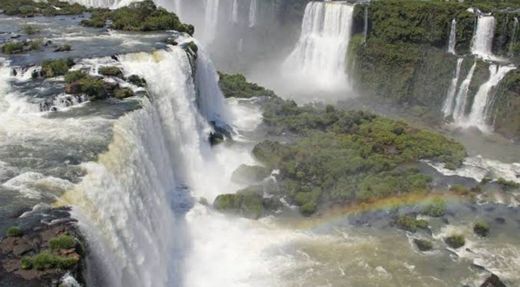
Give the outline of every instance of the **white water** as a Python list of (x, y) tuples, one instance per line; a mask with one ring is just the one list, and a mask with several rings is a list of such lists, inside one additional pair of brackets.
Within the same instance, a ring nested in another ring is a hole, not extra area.
[(134, 2), (138, 2), (143, 0), (67, 0), (72, 3), (77, 3), (87, 7), (109, 8), (113, 9), (123, 7), (128, 5)]
[(205, 8), (204, 33), (204, 39), (206, 43), (212, 43), (216, 36), (219, 14), (219, 0), (206, 0)]
[(304, 79), (305, 83), (311, 84), (320, 89), (336, 90), (347, 85), (346, 68), (346, 55), (351, 35), (351, 31), (354, 6), (341, 2), (310, 2), (306, 6), (301, 35), (297, 45), (284, 64), (284, 70), (286, 74), (297, 78)]
[(249, 27), (251, 28), (255, 26), (257, 21), (257, 2), (256, 0), (252, 0), (250, 1), (249, 16)]
[(232, 9), (232, 22), (236, 24), (237, 22), (238, 24), (238, 0), (233, 0)]
[(455, 106), (453, 112), (453, 118), (455, 123), (459, 123), (464, 119), (467, 102), (468, 93), (470, 84), (472, 80), (474, 72), (475, 71), (477, 62), (475, 62), (472, 66), (466, 77), (459, 87), (455, 101)]
[(513, 26), (510, 43), (509, 51), (509, 55), (512, 56), (514, 51), (513, 50), (515, 43), (516, 45), (517, 39), (517, 35), (519, 23), (519, 21), (517, 17), (515, 17), (514, 20)]
[(496, 21), (493, 16), (478, 16), (477, 26), (473, 40), (471, 50), (473, 54), (480, 56), (484, 58), (493, 58), (492, 48)]
[(445, 117), (449, 117), (453, 112), (453, 108), (454, 104), (455, 96), (457, 92), (457, 85), (459, 81), (460, 73), (462, 64), (464, 59), (460, 57), (457, 61), (455, 73), (454, 77), (452, 79), (450, 86), (448, 90), (446, 99), (442, 110)]
[(474, 98), (473, 103), (470, 114), (468, 116), (463, 125), (468, 126), (474, 126), (478, 128), (482, 131), (488, 132), (492, 129), (487, 123), (488, 118), (489, 114), (489, 110), (492, 105), (492, 89), (496, 87), (500, 82), (510, 71), (515, 69), (515, 67), (511, 65), (505, 66), (498, 66), (493, 64), (489, 66), (490, 77), (487, 82), (483, 83), (480, 87), (477, 93)]
[(456, 19), (453, 19), (451, 23), (451, 27), (450, 31), (448, 47), (448, 52), (454, 55), (456, 54), (455, 48), (456, 46), (456, 41), (457, 23)]

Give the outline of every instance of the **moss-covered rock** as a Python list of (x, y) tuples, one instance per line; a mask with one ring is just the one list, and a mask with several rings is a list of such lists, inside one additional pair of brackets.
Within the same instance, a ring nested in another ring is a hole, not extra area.
[(215, 200), (213, 204), (214, 208), (222, 212), (230, 213), (242, 216), (247, 218), (256, 219), (260, 217), (264, 213), (263, 200), (261, 189), (253, 187), (239, 191), (235, 194), (227, 194), (219, 195)]
[(416, 246), (419, 250), (424, 252), (425, 251), (430, 251), (433, 249), (433, 245), (431, 241), (423, 239), (414, 239), (413, 241)]
[(232, 97), (237, 98), (267, 97), (275, 96), (273, 92), (262, 87), (254, 83), (248, 82), (244, 76), (240, 74), (231, 74), (219, 73), (219, 84), (222, 91), (225, 97), (228, 98)]
[(495, 97), (495, 103), (492, 109), (495, 131), (505, 136), (519, 140), (520, 140), (520, 113), (517, 112), (520, 110), (520, 72), (518, 69), (509, 72), (499, 85)]
[(463, 247), (465, 244), (465, 238), (464, 236), (459, 234), (455, 234), (445, 238), (444, 240), (447, 245), (452, 248), (457, 249)]
[(443, 199), (439, 198), (436, 198), (429, 204), (423, 209), (422, 213), (429, 216), (434, 217), (441, 217), (445, 215), (447, 210), (446, 203)]
[(132, 84), (138, 87), (145, 87), (146, 85), (146, 80), (142, 78), (137, 75), (132, 75), (128, 77), (127, 81)]
[(425, 220), (420, 219), (416, 219), (414, 216), (408, 215), (402, 215), (397, 218), (396, 223), (399, 228), (412, 232), (415, 232), (420, 229), (428, 229), (428, 222)]
[(125, 87), (119, 87), (114, 90), (114, 97), (119, 99), (123, 99), (135, 96), (135, 95), (132, 89)]
[(65, 75), (74, 64), (74, 61), (71, 59), (59, 59), (55, 60), (47, 60), (42, 63), (41, 74), (42, 77), (49, 78), (54, 77), (61, 76)]
[(6, 235), (9, 237), (19, 237), (23, 235), (23, 231), (18, 227), (16, 226), (12, 226), (7, 229)]
[(112, 77), (123, 78), (123, 73), (120, 68), (113, 66), (103, 66), (98, 69), (99, 74), (103, 75), (104, 76), (108, 76)]
[(488, 223), (483, 221), (479, 221), (474, 224), (473, 229), (474, 233), (482, 237), (487, 237), (490, 231), (490, 228)]
[(8, 55), (17, 54), (28, 53), (32, 51), (39, 50), (42, 48), (42, 40), (29, 40), (25, 41), (12, 41), (8, 42), (1, 47), (1, 52)]

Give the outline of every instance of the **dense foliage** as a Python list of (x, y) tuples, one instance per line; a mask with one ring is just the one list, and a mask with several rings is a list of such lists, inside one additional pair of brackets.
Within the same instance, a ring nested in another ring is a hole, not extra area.
[(1, 52), (5, 54), (11, 55), (12, 54), (17, 54), (28, 53), (28, 52), (41, 49), (42, 45), (42, 41), (40, 40), (31, 40), (29, 41), (11, 41), (4, 44), (1, 48)]
[(187, 33), (193, 36), (194, 30), (194, 26), (187, 24), (183, 24), (179, 19), (177, 15), (162, 8), (158, 8), (152, 0), (145, 0), (147, 1), (133, 3), (128, 6), (113, 10), (102, 9), (94, 10), (89, 20), (82, 21), (82, 25), (93, 27), (104, 27), (109, 19), (111, 23), (110, 28), (118, 30), (129, 31), (151, 31), (174, 30)]
[(274, 96), (273, 92), (262, 87), (254, 83), (248, 82), (244, 76), (240, 74), (231, 74), (219, 73), (219, 84), (221, 89), (223, 93), (226, 98), (232, 97), (239, 98), (246, 98), (268, 96), (266, 97)]
[(42, 1), (24, 0), (2, 0), (0, 3), (0, 10), (3, 10), (5, 14), (9, 15), (18, 16), (31, 17), (39, 15), (47, 16), (68, 15), (75, 15), (83, 13), (87, 10), (85, 7), (78, 4), (71, 4), (65, 1), (53, 0)]

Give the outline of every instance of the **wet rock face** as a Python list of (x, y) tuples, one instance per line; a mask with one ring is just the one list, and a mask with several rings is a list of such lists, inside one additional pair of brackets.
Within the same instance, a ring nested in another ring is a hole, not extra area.
[(0, 287), (9, 286), (59, 286), (61, 280), (65, 274), (69, 273), (82, 283), (82, 274), (85, 253), (83, 249), (82, 238), (77, 228), (75, 220), (71, 218), (67, 208), (55, 208), (36, 213), (27, 213), (18, 220), (20, 227), (11, 227), (0, 241)]
[(506, 287), (506, 286), (500, 279), (497, 275), (493, 274), (491, 276), (486, 279), (486, 281), (479, 287)]

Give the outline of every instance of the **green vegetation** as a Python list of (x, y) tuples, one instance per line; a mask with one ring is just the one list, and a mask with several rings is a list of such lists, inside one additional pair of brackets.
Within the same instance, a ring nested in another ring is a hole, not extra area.
[(414, 239), (413, 241), (414, 243), (420, 251), (429, 251), (433, 249), (433, 245), (431, 241), (423, 239)]
[(23, 235), (23, 231), (18, 227), (16, 226), (12, 226), (7, 229), (6, 235), (9, 237), (21, 237)]
[(136, 75), (132, 75), (127, 78), (128, 82), (138, 87), (145, 87), (146, 85), (146, 80)]
[(500, 178), (497, 180), (497, 184), (499, 184), (502, 188), (506, 190), (510, 190), (519, 189), (520, 187), (520, 183), (518, 183), (513, 181), (505, 180), (504, 178)]
[(401, 217), (400, 215), (396, 221), (397, 226), (402, 229), (412, 232), (416, 232), (419, 229), (428, 229), (428, 222), (425, 220), (420, 219), (416, 219), (414, 216), (406, 215), (402, 215)]
[(260, 189), (253, 187), (252, 187), (239, 191), (235, 194), (228, 194), (220, 195), (215, 199), (214, 204), (215, 209), (220, 211), (239, 215), (245, 217), (255, 219), (259, 218), (263, 213), (264, 211), (262, 194)]
[(63, 249), (71, 249), (75, 247), (77, 243), (75, 238), (69, 235), (65, 234), (58, 236), (49, 240), (49, 246), (51, 250), (55, 251)]
[(240, 74), (229, 74), (219, 73), (219, 77), (220, 79), (219, 84), (221, 89), (223, 93), (226, 98), (233, 97), (237, 98), (241, 98), (264, 97), (262, 96), (270, 97), (275, 96), (273, 92), (262, 87), (256, 84), (248, 82), (244, 76)]
[(488, 223), (484, 221), (480, 221), (475, 223), (473, 229), (474, 233), (482, 237), (487, 237), (490, 231), (490, 228)]
[(23, 31), (28, 35), (32, 35), (36, 34), (40, 32), (40, 30), (37, 26), (31, 25), (24, 25), (22, 28)]
[[(113, 97), (120, 99), (131, 97), (135, 95), (132, 89), (126, 87), (122, 87), (117, 84), (112, 84), (104, 81), (103, 78), (90, 75), (82, 71), (69, 71), (64, 77), (67, 84), (65, 88), (65, 91), (70, 94), (84, 94), (88, 96), (90, 100), (98, 100)], [(107, 69), (105, 72), (100, 69), (100, 73), (119, 75), (119, 72), (122, 77), (122, 72), (117, 68), (117, 70)]]
[(60, 269), (65, 270), (69, 269), (78, 263), (79, 259), (75, 257), (71, 256), (62, 256), (54, 254), (48, 251), (42, 251), (36, 255), (32, 257), (25, 257), (21, 259), (20, 264), (22, 269), (28, 269), (45, 270), (57, 268)]
[(89, 75), (84, 72), (79, 70), (74, 70), (76, 71), (70, 71), (65, 74), (64, 78), (66, 83), (69, 84), (74, 83), (72, 82), (78, 81), (87, 77)]
[(134, 96), (134, 93), (132, 89), (125, 87), (119, 87), (114, 90), (114, 97), (119, 99), (123, 99)]
[(27, 41), (14, 41), (8, 42), (2, 46), (1, 51), (2, 53), (10, 55), (11, 54), (18, 54), (27, 53), (31, 51), (38, 50), (40, 50), (42, 46), (42, 40), (29, 40)]
[(27, 0), (2, 0), (0, 3), (0, 10), (4, 10), (4, 13), (8, 15), (14, 16), (31, 17), (41, 15), (46, 16), (69, 15), (77, 15), (86, 12), (87, 9), (85, 7), (78, 4), (70, 4), (67, 2), (56, 0), (39, 1)]
[(457, 249), (465, 245), (465, 239), (463, 235), (457, 234), (456, 235), (452, 235), (444, 239), (445, 243), (452, 248)]
[[(501, 82), (497, 88), (497, 92), (495, 96), (496, 101), (492, 111), (494, 115), (501, 115), (494, 117), (494, 123), (495, 131), (508, 137), (520, 140), (520, 113), (517, 112), (520, 110), (520, 72), (518, 69), (509, 72)], [(520, 49), (518, 54), (520, 56)]]
[(71, 59), (57, 59), (55, 60), (47, 60), (42, 63), (41, 76), (47, 78), (61, 76), (65, 75), (70, 68), (74, 65), (74, 61)]
[[(459, 144), (440, 135), (411, 127), (403, 122), (383, 118), (364, 112), (354, 112), (337, 110), (330, 106), (323, 109), (312, 106), (299, 107), (293, 102), (273, 97), (264, 107), (264, 121), (271, 135), (291, 135), (296, 139), (287, 144), (266, 140), (255, 146), (252, 154), (269, 170), (280, 169), (278, 180), (284, 197), (292, 204), (299, 206), (302, 213), (308, 215), (314, 213), (320, 206), (356, 202), (368, 202), (381, 198), (413, 192), (429, 192), (430, 178), (412, 166), (420, 160), (427, 159), (448, 163), (459, 166), (465, 156), (464, 148)], [(438, 211), (432, 210), (434, 214)]]
[(445, 215), (446, 211), (446, 202), (441, 198), (435, 198), (432, 203), (428, 204), (423, 210), (422, 213), (429, 216), (434, 217), (441, 217)]
[(123, 76), (123, 72), (118, 67), (112, 66), (102, 66), (104, 67), (100, 67), (98, 73), (104, 76), (109, 76), (113, 77), (124, 78)]
[(82, 25), (92, 27), (104, 27), (109, 19), (111, 22), (110, 28), (118, 30), (129, 31), (152, 31), (175, 30), (193, 35), (194, 31), (194, 26), (187, 24), (183, 24), (176, 15), (156, 6), (152, 0), (146, 0), (145, 1), (132, 3), (128, 6), (113, 10), (102, 9), (94, 10), (89, 20), (81, 21)]

